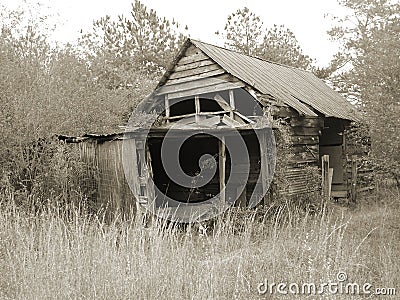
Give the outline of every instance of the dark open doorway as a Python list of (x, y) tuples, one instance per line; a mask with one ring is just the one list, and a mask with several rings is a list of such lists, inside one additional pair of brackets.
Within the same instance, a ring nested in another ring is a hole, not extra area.
[[(165, 204), (165, 195), (177, 201), (184, 203), (199, 203), (217, 196), (220, 192), (220, 168), (219, 164), (220, 146), (220, 142), (218, 138), (207, 134), (198, 134), (192, 136), (185, 141), (180, 149), (179, 158), (180, 165), (185, 174), (192, 177), (197, 175), (200, 171), (201, 157), (206, 154), (216, 162), (214, 165), (206, 162), (206, 168), (212, 168), (213, 175), (210, 181), (200, 187), (192, 188), (185, 187), (178, 184), (169, 178), (164, 168), (161, 157), (161, 147), (166, 137), (154, 137), (148, 138), (148, 142), (151, 159), (151, 165), (153, 173), (153, 177), (155, 185), (159, 191), (156, 195), (156, 207), (163, 207)], [(260, 146), (257, 137), (253, 131), (247, 131), (239, 138), (244, 140), (249, 156), (249, 172), (244, 190), (239, 189), (241, 182), (233, 183), (239, 188), (227, 190), (225, 197), (228, 202), (232, 199), (236, 199), (236, 205), (241, 205), (245, 206), (250, 198), (255, 188), (261, 170)], [(229, 151), (227, 148), (226, 151), (225, 169), (226, 171), (225, 184), (230, 180), (231, 166), (233, 162), (240, 171), (240, 164), (246, 163), (241, 161), (241, 156), (232, 162)], [(236, 138), (230, 135), (224, 137), (229, 145), (229, 139)], [(169, 138), (169, 142), (174, 142), (173, 138)]]
[[(209, 170), (215, 174), (210, 181), (201, 187), (192, 188), (181, 186), (169, 178), (164, 168), (161, 157), (161, 146), (165, 138), (151, 138), (148, 140), (152, 161), (153, 177), (156, 186), (161, 193), (156, 194), (156, 207), (164, 206), (164, 195), (183, 203), (198, 203), (216, 196), (219, 192), (218, 164), (214, 165), (210, 163), (205, 167), (217, 169)], [(199, 163), (201, 157), (206, 154), (211, 156), (218, 161), (218, 138), (207, 135), (195, 135), (186, 139), (181, 148), (179, 154), (179, 162), (182, 169), (187, 175), (193, 177), (199, 174), (201, 170)], [(174, 140), (169, 140), (169, 143), (174, 143)]]
[(334, 118), (325, 118), (324, 128), (321, 135), (320, 140), (319, 148), (320, 162), (323, 155), (329, 155), (329, 165), (333, 170), (331, 193), (332, 197), (345, 197), (346, 187), (344, 177), (345, 172), (344, 167), (344, 141), (343, 137), (344, 125), (341, 119)]

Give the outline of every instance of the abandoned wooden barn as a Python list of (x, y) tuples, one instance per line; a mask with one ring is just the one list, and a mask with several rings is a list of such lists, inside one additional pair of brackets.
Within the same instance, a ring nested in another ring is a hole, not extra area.
[[(236, 52), (195, 40), (188, 39), (160, 81), (155, 91), (139, 105), (138, 110), (144, 113), (155, 112), (159, 116), (146, 133), (142, 128), (127, 127), (126, 131), (102, 135), (90, 135), (68, 140), (78, 142), (83, 156), (94, 163), (99, 171), (97, 183), (97, 202), (116, 210), (136, 203), (131, 189), (143, 205), (160, 205), (161, 192), (179, 201), (195, 203), (216, 195), (224, 190), (229, 171), (233, 166), (242, 164), (241, 159), (231, 160), (221, 139), (225, 142), (234, 132), (238, 132), (245, 142), (249, 156), (249, 175), (245, 183), (237, 183), (241, 188), (234, 197), (239, 205), (249, 205), (251, 196), (259, 192), (262, 196), (272, 177), (275, 155), (272, 143), (268, 139), (272, 134), (271, 125), (282, 120), (287, 125), (292, 156), (285, 161), (285, 172), (288, 183), (286, 193), (292, 195), (311, 192), (308, 178), (304, 166), (320, 167), (329, 155), (329, 167), (324, 170), (329, 180), (329, 191), (324, 191), (334, 197), (348, 197), (352, 189), (351, 159), (355, 147), (348, 147), (347, 132), (351, 132), (351, 122), (361, 120), (353, 105), (310, 72), (244, 55)], [(175, 184), (166, 173), (161, 162), (161, 145), (165, 139), (173, 139), (176, 132), (195, 133), (182, 147), (179, 161), (184, 172), (192, 176), (199, 172), (199, 158), (206, 153), (216, 158), (217, 170), (211, 181), (195, 190)], [(131, 159), (123, 166), (123, 144), (128, 142)], [(127, 172), (135, 180), (129, 185), (125, 179)], [(235, 192), (231, 190), (219, 194), (224, 198)], [(272, 121), (263, 124), (264, 119)], [(321, 182), (314, 189), (320, 189)]]

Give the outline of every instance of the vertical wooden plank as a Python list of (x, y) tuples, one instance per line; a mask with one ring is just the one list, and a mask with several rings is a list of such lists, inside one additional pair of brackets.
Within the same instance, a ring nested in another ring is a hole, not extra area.
[(233, 90), (229, 90), (229, 99), (231, 108), (230, 117), (233, 118), (234, 118), (235, 102), (234, 96), (234, 92)]
[(347, 161), (348, 155), (347, 150), (348, 152), (347, 145), (347, 138), (346, 129), (343, 133), (342, 155), (342, 159), (343, 177), (343, 182), (346, 188), (346, 195), (350, 194), (349, 193), (349, 187), (348, 168)]
[(136, 212), (140, 212), (138, 195), (139, 197), (140, 189), (138, 179), (139, 178), (138, 169), (138, 163), (137, 165), (138, 160), (137, 155), (136, 140), (134, 139), (130, 139), (124, 141), (126, 149), (125, 148), (125, 153), (128, 153), (129, 155), (127, 159), (124, 163), (129, 165), (127, 167), (127, 172), (126, 176), (128, 176), (128, 181), (131, 182), (131, 186), (133, 189), (133, 193), (136, 198), (135, 200)]
[(195, 119), (196, 123), (200, 122), (199, 121), (200, 106), (199, 95), (196, 95), (195, 98), (195, 114), (196, 112)]
[(138, 201), (139, 205), (145, 205), (149, 210), (154, 211), (155, 209), (155, 196), (154, 185), (152, 180), (153, 176), (151, 161), (151, 156), (148, 145), (145, 140), (136, 140), (137, 162), (137, 177), (135, 183), (137, 182), (138, 190), (137, 189)]
[(146, 144), (146, 165), (147, 175), (146, 173), (147, 179), (147, 190), (148, 204), (148, 208), (153, 212), (155, 212), (156, 207), (155, 198), (155, 194), (153, 178), (153, 173), (151, 161), (151, 155), (149, 147), (147, 143)]
[(222, 136), (219, 142), (219, 172), (220, 192), (220, 201), (222, 205), (225, 205), (225, 181), (226, 173), (225, 175), (226, 169), (225, 171), (226, 159), (226, 158), (225, 137), (223, 136)]
[(262, 182), (262, 190), (264, 197), (264, 204), (268, 204), (266, 202), (267, 185), (267, 181), (269, 177), (268, 171), (267, 156), (267, 147), (266, 136), (266, 132), (262, 132), (261, 135), (259, 143), (260, 149), (261, 166), (260, 170)]
[(119, 143), (122, 141), (116, 141), (112, 142), (109, 142), (109, 154), (112, 165), (112, 169), (110, 171), (110, 175), (113, 179), (110, 187), (110, 197), (114, 207), (114, 215), (122, 215), (124, 210), (123, 202), (123, 196), (121, 192), (122, 190), (120, 178), (121, 178), (119, 171), (120, 160), (119, 159)]
[(106, 175), (107, 169), (108, 171), (107, 164), (108, 160), (103, 151), (104, 144), (97, 144), (96, 151), (97, 163), (99, 171), (98, 178), (99, 183), (98, 194), (98, 201), (99, 207), (103, 208), (108, 209), (108, 200), (106, 192), (105, 192), (107, 188)]
[(328, 198), (329, 196), (329, 155), (323, 155), (322, 158), (322, 193), (325, 198)]
[(351, 162), (351, 201), (354, 203), (356, 203), (357, 193), (356, 189), (357, 185), (357, 157), (356, 155), (352, 155)]
[(143, 140), (139, 140), (137, 139), (135, 145), (136, 143), (137, 159), (137, 165), (138, 175), (137, 179), (138, 183), (138, 196), (139, 208), (140, 206), (141, 205), (147, 205), (148, 201), (147, 196), (147, 178), (145, 177), (146, 173), (145, 164), (146, 166), (144, 144)]

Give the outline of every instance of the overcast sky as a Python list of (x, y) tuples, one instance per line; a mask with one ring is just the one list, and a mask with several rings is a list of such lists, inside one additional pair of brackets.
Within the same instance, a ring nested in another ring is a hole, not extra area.
[[(177, 20), (181, 25), (189, 27), (188, 33), (193, 38), (212, 43), (221, 44), (214, 32), (218, 30), (222, 30), (226, 22), (228, 15), (240, 8), (247, 7), (261, 17), (265, 26), (269, 27), (275, 24), (283, 24), (294, 32), (305, 53), (316, 59), (318, 65), (322, 66), (328, 64), (332, 56), (337, 50), (337, 45), (330, 40), (326, 32), (332, 25), (332, 15), (343, 16), (347, 12), (337, 4), (337, 0), (273, 0), (260, 1), (252, 0), (232, 0), (228, 1), (216, 0), (187, 1), (181, 0), (141, 0), (147, 7), (155, 10), (159, 16)], [(106, 15), (117, 16), (122, 14), (129, 15), (132, 0), (25, 0), (29, 3), (41, 3), (43, 12), (55, 15), (59, 24), (55, 33), (55, 40), (72, 42), (78, 37), (81, 29), (86, 30), (91, 29), (92, 21)], [(22, 0), (0, 0), (0, 3), (8, 7), (12, 8), (22, 3)]]

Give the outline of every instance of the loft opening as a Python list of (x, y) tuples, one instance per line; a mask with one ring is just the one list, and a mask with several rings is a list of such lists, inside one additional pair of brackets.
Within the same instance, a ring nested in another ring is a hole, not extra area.
[(175, 118), (181, 116), (191, 115), (197, 113), (205, 113), (209, 112), (211, 113), (235, 110), (245, 116), (263, 116), (263, 111), (262, 106), (249, 92), (244, 89), (236, 89), (229, 91), (222, 91), (204, 94), (199, 97), (198, 107), (196, 109), (196, 97), (192, 96), (185, 98), (169, 99), (169, 117)]

